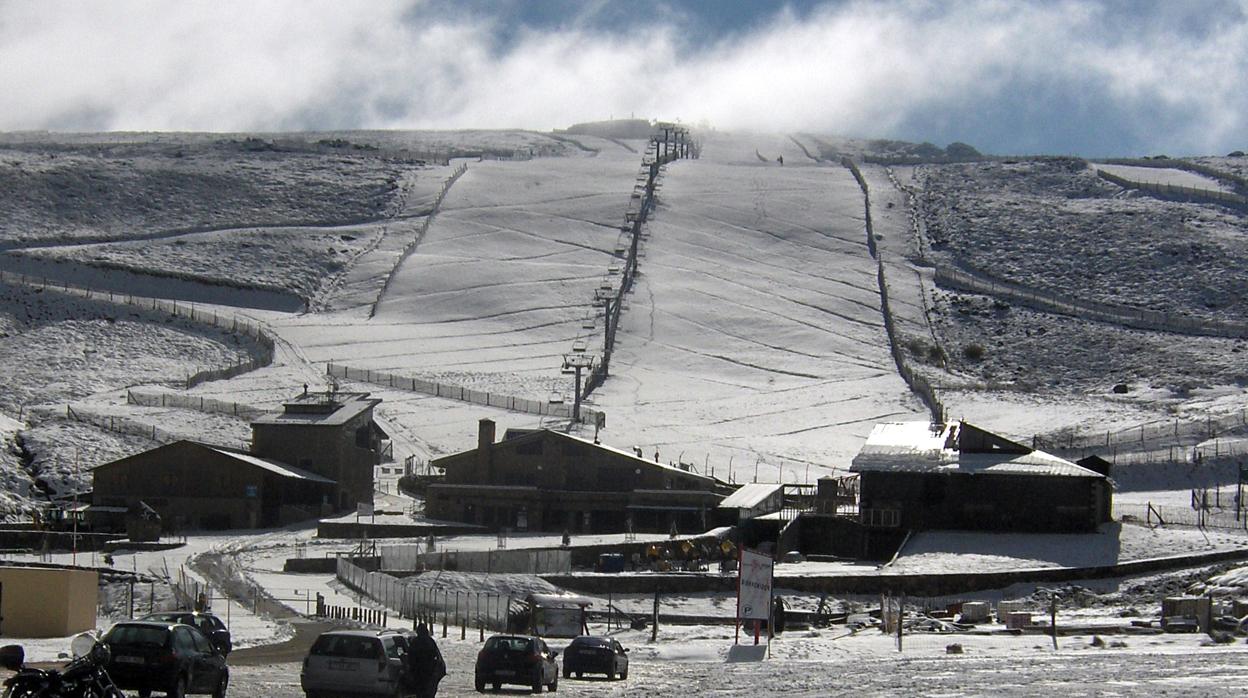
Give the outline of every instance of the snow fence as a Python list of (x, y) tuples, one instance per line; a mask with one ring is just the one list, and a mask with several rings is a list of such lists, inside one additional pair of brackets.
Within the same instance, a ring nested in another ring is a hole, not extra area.
[(524, 550), (454, 551), (427, 552), (424, 546), (415, 544), (384, 546), (380, 547), (382, 569), (392, 571), (408, 571), (441, 570), (484, 573), (547, 574), (569, 574), (571, 569), (571, 552), (567, 550), (544, 550), (540, 549)]
[[(473, 403), (518, 412), (568, 419), (572, 418), (572, 405), (548, 402), (504, 395), (379, 371), (355, 368), (330, 362), (326, 367), (327, 375), (347, 380), (383, 386), (398, 390), (407, 390), (437, 397)], [(593, 424), (605, 424), (605, 413), (581, 406), (581, 421)]]

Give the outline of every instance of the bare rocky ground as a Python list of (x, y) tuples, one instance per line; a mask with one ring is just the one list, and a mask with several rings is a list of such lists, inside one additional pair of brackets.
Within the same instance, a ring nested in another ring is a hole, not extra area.
[[(1242, 322), (1248, 310), (1242, 302), (1248, 287), (1241, 271), (1248, 258), (1248, 223), (1242, 213), (1216, 206), (1155, 200), (1101, 180), (1082, 160), (1052, 159), (920, 166), (916, 172), (926, 258), (1062, 297), (1152, 310), (1210, 320)], [(1108, 396), (1120, 383), (1130, 391), (1122, 399), (1144, 402), (1162, 418), (1185, 410), (1193, 398), (1215, 394), (1242, 395), (1248, 381), (1243, 359), (1248, 341), (1139, 330), (1031, 309), (1006, 300), (939, 288), (932, 293), (930, 321), (941, 351), (921, 341), (909, 343), (908, 350), (919, 363), (946, 364), (946, 384), (1039, 394)]]

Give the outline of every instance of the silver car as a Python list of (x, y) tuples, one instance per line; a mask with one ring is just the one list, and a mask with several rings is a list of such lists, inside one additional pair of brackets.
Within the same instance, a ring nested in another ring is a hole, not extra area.
[(403, 681), (405, 642), (395, 631), (335, 630), (321, 634), (309, 650), (301, 671), (301, 686), (307, 698), (336, 698), (342, 696), (382, 696), (388, 698), (404, 695)]

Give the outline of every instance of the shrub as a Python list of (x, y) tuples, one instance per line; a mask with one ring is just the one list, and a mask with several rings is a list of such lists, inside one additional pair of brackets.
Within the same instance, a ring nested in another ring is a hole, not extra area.
[(937, 345), (933, 345), (927, 348), (927, 357), (929, 362), (933, 364), (942, 366), (946, 363), (947, 357), (946, 353), (943, 348)]
[(977, 362), (982, 360), (985, 356), (986, 352), (985, 348), (981, 344), (973, 343), (965, 346), (962, 352), (964, 358), (968, 360)]

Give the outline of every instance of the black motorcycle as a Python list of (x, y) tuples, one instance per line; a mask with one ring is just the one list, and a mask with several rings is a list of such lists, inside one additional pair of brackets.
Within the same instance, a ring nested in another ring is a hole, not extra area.
[(71, 645), (75, 658), (60, 670), (45, 670), (24, 666), (24, 649), (19, 645), (0, 646), (0, 666), (18, 672), (4, 682), (5, 690), (2, 698), (125, 698), (124, 694), (115, 686), (106, 670), (110, 655), (108, 646), (89, 634), (84, 634), (75, 638)]

